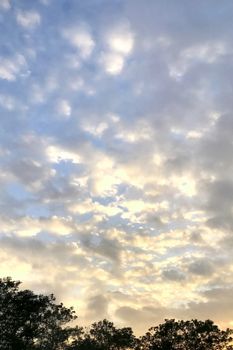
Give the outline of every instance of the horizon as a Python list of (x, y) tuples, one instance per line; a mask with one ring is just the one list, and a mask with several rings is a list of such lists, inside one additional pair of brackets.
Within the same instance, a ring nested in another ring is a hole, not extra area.
[(32, 1), (0, 0), (0, 167), (0, 210), (0, 277), (10, 276), (23, 282), (22, 286), (44, 294), (54, 293), (57, 300), (74, 307), (78, 316), (78, 325), (84, 325), (106, 318), (121, 326), (130, 326), (139, 334), (167, 318), (212, 320), (222, 328), (233, 328), (233, 161), (232, 73), (233, 21), (233, 1), (227, 1), (145, 0), (87, 0), (83, 1), (43, 0)]

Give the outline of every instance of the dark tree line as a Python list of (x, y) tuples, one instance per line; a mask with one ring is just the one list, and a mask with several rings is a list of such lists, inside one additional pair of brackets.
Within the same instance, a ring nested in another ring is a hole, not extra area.
[(84, 328), (76, 326), (72, 326), (72, 322), (77, 318), (73, 309), (65, 307), (62, 303), (56, 304), (54, 295), (45, 296), (43, 295), (38, 295), (29, 290), (19, 290), (20, 282), (11, 280), (11, 278), (4, 278), (0, 280), (0, 350), (131, 350), (222, 350), (224, 349), (233, 350), (231, 334), (232, 330), (228, 329), (224, 331), (219, 329), (211, 320), (201, 321), (197, 320), (179, 321), (172, 319), (167, 320), (158, 326), (150, 328), (146, 334), (139, 338), (135, 337), (130, 327), (116, 328), (114, 324), (106, 320), (94, 323), (88, 328)]

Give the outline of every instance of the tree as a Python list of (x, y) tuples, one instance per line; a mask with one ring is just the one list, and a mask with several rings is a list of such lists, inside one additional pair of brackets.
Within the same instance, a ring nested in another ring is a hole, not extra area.
[(20, 281), (11, 281), (11, 278), (0, 279), (0, 350), (127, 350), (131, 349), (138, 350), (233, 350), (232, 341), (232, 330), (228, 329), (224, 331), (219, 329), (211, 320), (201, 321), (195, 319), (186, 321), (181, 320), (167, 319), (164, 323), (152, 328), (143, 336), (136, 340), (131, 327), (118, 328), (111, 322), (106, 319), (102, 321), (93, 323), (89, 329), (67, 326), (68, 323), (76, 319), (75, 313), (73, 308), (66, 308), (62, 303), (56, 304), (53, 294), (46, 296), (40, 294), (38, 295), (29, 290), (20, 290)]
[(83, 333), (83, 337), (82, 337), (74, 342), (72, 349), (77, 350), (122, 350), (132, 348), (134, 344), (135, 340), (132, 329), (130, 327), (120, 328), (116, 328), (113, 323), (105, 319), (102, 321), (96, 322), (91, 325), (90, 329)]
[(18, 290), (21, 282), (17, 281), (13, 281), (9, 278), (0, 279), (0, 349), (3, 350), (51, 350), (57, 350), (64, 349), (70, 338), (78, 332), (78, 328), (65, 327), (65, 325), (76, 318), (75, 313), (73, 309), (64, 307), (62, 303), (58, 304), (55, 303), (55, 298), (53, 294), (47, 296), (34, 294), (31, 290)]
[(230, 345), (232, 332), (229, 328), (225, 331), (220, 330), (211, 320), (201, 321), (197, 320), (183, 321), (176, 321), (173, 319), (165, 320), (165, 323), (159, 325), (159, 326), (150, 328), (148, 332), (140, 338), (135, 350), (182, 350), (212, 350), (233, 349)]

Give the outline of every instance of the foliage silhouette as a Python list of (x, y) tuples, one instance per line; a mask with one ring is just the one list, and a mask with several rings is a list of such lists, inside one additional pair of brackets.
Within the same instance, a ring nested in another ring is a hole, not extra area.
[(232, 330), (228, 329), (224, 331), (219, 329), (211, 320), (201, 321), (195, 319), (186, 321), (181, 320), (177, 321), (173, 319), (166, 319), (164, 323), (150, 329), (146, 334), (139, 338), (135, 337), (130, 327), (120, 328), (116, 328), (113, 323), (105, 319), (101, 321), (93, 323), (90, 327), (85, 329), (77, 326), (73, 327), (66, 325), (77, 318), (73, 308), (66, 308), (62, 303), (58, 304), (55, 303), (55, 298), (52, 294), (48, 296), (38, 295), (29, 290), (20, 290), (20, 281), (13, 281), (10, 277), (0, 279), (0, 350), (131, 350), (233, 350), (231, 334)]
[(30, 350), (34, 349), (57, 350), (64, 349), (65, 345), (74, 332), (74, 328), (65, 327), (65, 325), (76, 318), (75, 313), (72, 308), (67, 308), (60, 304), (55, 304), (55, 298), (52, 294), (48, 296), (38, 295), (29, 290), (19, 290), (20, 281), (13, 281), (9, 278), (0, 279), (0, 350)]
[(72, 349), (79, 350), (83, 350), (87, 349), (94, 350), (122, 350), (131, 348), (132, 349), (135, 343), (135, 337), (131, 328), (130, 327), (120, 328), (116, 328), (113, 323), (105, 319), (102, 321), (96, 322), (91, 325), (90, 329), (85, 332), (82, 339), (79, 339), (74, 342)]
[(229, 344), (232, 340), (231, 336), (232, 332), (230, 329), (223, 331), (218, 328), (211, 320), (201, 321), (195, 319), (186, 321), (176, 321), (173, 319), (166, 319), (164, 323), (156, 327), (152, 327), (145, 335), (141, 337), (136, 350), (177, 350), (181, 349), (188, 350), (208, 350), (233, 349)]

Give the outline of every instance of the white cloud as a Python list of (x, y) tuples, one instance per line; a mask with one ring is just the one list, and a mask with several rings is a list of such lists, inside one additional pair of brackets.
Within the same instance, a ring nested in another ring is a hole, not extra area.
[(18, 11), (16, 17), (18, 24), (25, 28), (32, 29), (39, 25), (41, 21), (41, 18), (39, 13), (35, 11)]
[(57, 111), (60, 115), (64, 115), (63, 116), (68, 118), (69, 117), (70, 117), (72, 110), (70, 105), (68, 101), (66, 100), (60, 100), (57, 104)]
[(78, 58), (77, 54), (69, 54), (66, 56), (67, 64), (67, 65), (69, 68), (78, 69), (81, 67), (81, 61), (79, 57)]
[(118, 75), (122, 70), (124, 66), (124, 57), (121, 55), (117, 53), (111, 52), (107, 52), (109, 53), (103, 53), (100, 60), (104, 67), (106, 72), (112, 75)]
[(29, 237), (34, 236), (40, 232), (40, 231), (45, 230), (52, 233), (60, 235), (66, 235), (72, 232), (73, 229), (71, 220), (68, 218), (53, 216), (49, 218), (39, 218), (25, 217), (17, 219), (17, 222), (13, 220), (10, 222), (5, 221), (4, 218), (0, 218), (3, 233), (4, 232), (12, 232), (17, 233), (18, 236), (25, 236)]
[(182, 57), (183, 55), (185, 59), (196, 60), (204, 61), (208, 63), (212, 63), (217, 60), (220, 56), (224, 55), (227, 51), (224, 42), (223, 42), (215, 41), (217, 42), (212, 42), (204, 44), (196, 45), (190, 47), (186, 49), (182, 52)]
[(130, 126), (130, 128), (129, 129), (123, 128), (125, 129), (120, 130), (120, 132), (115, 135), (116, 139), (124, 140), (126, 142), (132, 143), (136, 143), (145, 140), (149, 140), (151, 139), (153, 135), (152, 131), (150, 127), (146, 122), (139, 121), (134, 123), (134, 126)]
[(54, 145), (48, 145), (46, 149), (46, 154), (50, 162), (59, 162), (63, 160), (70, 160), (74, 163), (78, 163), (77, 164), (81, 162), (81, 156), (77, 153), (71, 152), (64, 149), (58, 146)]
[(177, 177), (173, 176), (171, 178), (171, 182), (176, 189), (187, 196), (191, 197), (195, 195), (196, 193), (196, 183), (193, 177), (189, 175), (183, 175), (185, 176), (181, 176)]
[(16, 77), (20, 72), (26, 66), (26, 62), (24, 56), (20, 54), (18, 54), (14, 57), (10, 58), (0, 57), (0, 78), (4, 80), (12, 81), (16, 80)]
[(0, 106), (8, 110), (14, 110), (15, 106), (15, 101), (13, 97), (12, 96), (0, 94)]
[(214, 41), (213, 42), (203, 43), (198, 45), (194, 45), (186, 48), (182, 50), (178, 57), (178, 59), (171, 63), (169, 68), (171, 77), (177, 79), (181, 78), (191, 67), (197, 63), (202, 63), (200, 62), (211, 64), (215, 62), (222, 56), (227, 53), (226, 46), (224, 42)]
[(98, 125), (94, 125), (87, 122), (86, 121), (83, 125), (83, 130), (84, 130), (98, 137), (101, 137), (104, 131), (108, 128), (108, 124), (104, 122), (99, 123)]
[(67, 29), (66, 28), (63, 32), (63, 37), (68, 40), (69, 43), (80, 51), (80, 56), (84, 59), (88, 58), (91, 54), (94, 48), (95, 44), (95, 43), (89, 31), (85, 28), (80, 26), (81, 27), (74, 27)]
[(9, 10), (11, 7), (10, 0), (1, 0), (0, 3), (0, 10), (1, 8), (5, 10)]
[(118, 27), (107, 33), (105, 38), (107, 45), (108, 49), (101, 54), (100, 62), (102, 63), (106, 72), (111, 75), (116, 75), (120, 74), (125, 64), (127, 57), (133, 50), (134, 40), (133, 35), (127, 26), (123, 25)]
[(109, 46), (112, 51), (118, 52), (122, 54), (122, 55), (126, 55), (130, 54), (133, 48), (134, 42), (133, 36), (131, 32), (127, 30), (122, 29), (111, 32), (108, 36), (107, 39), (107, 41)]

